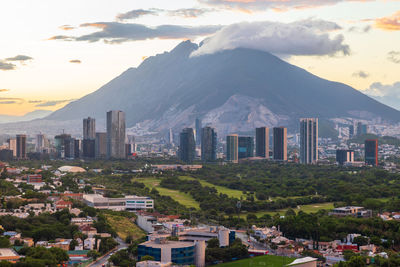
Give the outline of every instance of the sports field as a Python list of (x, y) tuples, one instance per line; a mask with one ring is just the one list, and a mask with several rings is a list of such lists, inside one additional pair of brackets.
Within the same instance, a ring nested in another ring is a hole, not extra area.
[(183, 180), (195, 180), (199, 181), (202, 186), (212, 187), (214, 188), (220, 193), (228, 195), (230, 197), (232, 197), (240, 199), (241, 196), (244, 196), (243, 192), (239, 190), (232, 189), (222, 186), (214, 185), (206, 181), (199, 179), (194, 178), (189, 176), (180, 176), (179, 178)]
[(155, 188), (160, 194), (161, 195), (165, 196), (169, 196), (181, 204), (185, 206), (190, 208), (191, 207), (198, 209), (199, 209), (199, 203), (192, 198), (192, 196), (186, 193), (175, 190), (170, 189), (161, 187), (160, 184), (160, 179), (159, 179), (151, 177), (147, 178), (136, 178), (133, 180), (144, 184), (146, 185), (144, 186), (151, 188), (151, 189)]

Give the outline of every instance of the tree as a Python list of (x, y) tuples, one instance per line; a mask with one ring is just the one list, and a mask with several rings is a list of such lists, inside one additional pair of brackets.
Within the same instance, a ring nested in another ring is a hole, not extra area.
[(95, 260), (102, 255), (97, 251), (95, 250), (90, 250), (87, 255), (87, 256), (93, 258), (91, 259)]
[(6, 237), (0, 237), (0, 248), (7, 248), (11, 246), (11, 244), (8, 238)]
[(118, 244), (118, 243), (114, 238), (110, 237), (105, 237), (107, 238), (102, 238), (100, 243), (99, 250), (100, 253), (104, 254), (116, 247)]
[(69, 249), (70, 250), (75, 250), (75, 248), (79, 243), (74, 239), (70, 242)]
[(353, 243), (357, 244), (359, 246), (363, 246), (368, 244), (368, 238), (362, 236), (358, 236), (354, 238)]
[(213, 238), (209, 240), (207, 244), (207, 248), (219, 248), (219, 240), (217, 238)]
[(139, 261), (154, 261), (154, 257), (152, 256), (146, 255), (140, 258), (142, 259)]

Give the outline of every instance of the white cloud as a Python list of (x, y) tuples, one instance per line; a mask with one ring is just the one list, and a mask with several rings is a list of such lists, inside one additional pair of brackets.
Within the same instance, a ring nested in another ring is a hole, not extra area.
[(349, 46), (343, 43), (345, 38), (341, 34), (331, 37), (329, 33), (333, 31), (341, 29), (339, 25), (333, 22), (321, 20), (309, 19), (290, 23), (271, 22), (267, 21), (261, 22), (244, 22), (230, 25), (223, 28), (210, 37), (205, 40), (200, 48), (191, 55), (196, 56), (207, 54), (212, 54), (224, 50), (228, 50), (238, 48), (247, 48), (260, 50), (283, 56), (298, 55), (333, 55), (341, 53), (347, 56), (350, 52)]
[(362, 92), (375, 99), (378, 101), (383, 103), (392, 107), (400, 110), (400, 82), (396, 82), (392, 84), (386, 84), (386, 85), (379, 82), (376, 82), (372, 84), (371, 83), (370, 87), (363, 91)]

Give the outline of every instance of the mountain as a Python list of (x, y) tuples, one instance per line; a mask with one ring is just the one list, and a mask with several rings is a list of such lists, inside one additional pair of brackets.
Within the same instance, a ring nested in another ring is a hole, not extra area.
[(398, 122), (400, 118), (400, 112), (376, 101), (347, 85), (322, 79), (269, 53), (250, 49), (241, 49), (227, 50), (209, 55), (191, 56), (192, 52), (199, 48), (197, 44), (187, 41), (181, 43), (171, 51), (148, 58), (137, 68), (131, 68), (96, 91), (52, 113), (45, 119), (52, 120), (80, 120), (84, 117), (104, 118), (106, 111), (114, 109), (126, 111), (127, 125), (135, 130), (161, 132), (171, 128), (178, 130), (185, 126), (192, 126), (196, 117), (202, 118), (204, 124), (211, 124), (217, 127), (218, 132), (222, 134), (230, 132), (245, 132), (262, 125), (272, 126), (287, 125), (293, 128), (298, 126), (298, 118), (303, 117), (318, 117), (322, 119), (343, 118), (353, 118), (369, 120), (380, 118), (385, 121)]
[(29, 121), (31, 120), (43, 118), (47, 116), (52, 113), (52, 111), (46, 110), (34, 110), (34, 111), (27, 113), (26, 114), (22, 116), (2, 115), (0, 113), (0, 123), (18, 122)]

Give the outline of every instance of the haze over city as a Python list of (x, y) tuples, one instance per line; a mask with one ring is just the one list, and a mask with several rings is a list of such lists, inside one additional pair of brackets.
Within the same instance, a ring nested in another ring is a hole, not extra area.
[(0, 114), (21, 115), (38, 109), (55, 110), (94, 91), (130, 67), (137, 67), (145, 58), (170, 50), (183, 40), (189, 39), (198, 43), (209, 37), (215, 38), (198, 53), (214, 53), (221, 50), (242, 47), (258, 49), (270, 52), (325, 79), (342, 82), (371, 95), (378, 96), (380, 100), (393, 106), (393, 98), (397, 99), (399, 87), (400, 36), (399, 15), (400, 6), (399, 1), (286, 1), (208, 1), (204, 0), (144, 1), (118, 0), (113, 2), (102, 0), (72, 1), (67, 2), (46, 0), (38, 1), (20, 1), (6, 0), (0, 2), (1, 41), (0, 70)]

